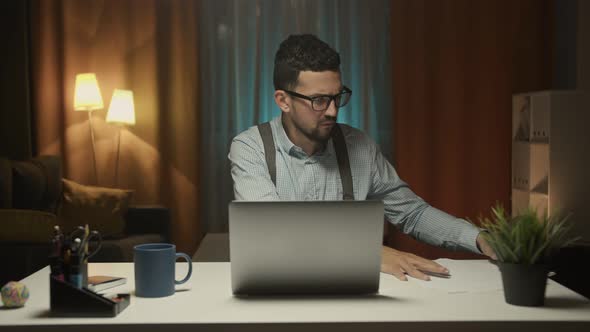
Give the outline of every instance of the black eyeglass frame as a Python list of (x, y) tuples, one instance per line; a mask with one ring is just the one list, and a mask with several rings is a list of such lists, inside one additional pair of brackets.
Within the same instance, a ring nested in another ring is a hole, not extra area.
[[(334, 102), (336, 107), (340, 108), (346, 105), (349, 101), (352, 94), (352, 90), (345, 86), (343, 86), (341, 92), (335, 95), (319, 95), (312, 97), (306, 96), (293, 91), (287, 90), (282, 90), (291, 96), (311, 101), (312, 109), (318, 112), (322, 112), (327, 110), (332, 102)], [(326, 98), (327, 96), (331, 100), (327, 103), (325, 108), (321, 109), (316, 108), (314, 102), (320, 98)], [(336, 103), (336, 99), (346, 94), (350, 94), (348, 98), (344, 104), (338, 105)]]

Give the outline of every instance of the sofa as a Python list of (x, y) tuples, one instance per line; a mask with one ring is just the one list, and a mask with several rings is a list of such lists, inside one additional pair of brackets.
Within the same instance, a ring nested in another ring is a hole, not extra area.
[[(54, 225), (58, 225), (66, 232), (70, 231), (66, 225), (78, 222), (82, 224), (86, 221), (85, 217), (76, 213), (82, 214), (85, 207), (79, 204), (75, 209), (71, 209), (72, 201), (76, 202), (77, 193), (67, 186), (75, 186), (91, 192), (107, 193), (112, 192), (125, 195), (127, 191), (109, 188), (85, 186), (68, 181), (62, 178), (61, 158), (57, 156), (44, 156), (26, 161), (16, 161), (0, 158), (0, 263), (0, 285), (11, 280), (19, 280), (47, 265)], [(140, 243), (169, 242), (170, 212), (167, 208), (155, 205), (133, 206), (135, 205), (119, 206), (115, 209), (102, 202), (89, 211), (96, 218), (102, 215), (98, 209), (105, 209), (105, 215), (113, 215), (119, 229), (116, 233), (103, 232), (102, 248), (91, 258), (89, 262), (128, 262), (133, 260), (133, 247)], [(88, 199), (80, 201), (86, 204)], [(101, 224), (92, 226), (100, 228)]]

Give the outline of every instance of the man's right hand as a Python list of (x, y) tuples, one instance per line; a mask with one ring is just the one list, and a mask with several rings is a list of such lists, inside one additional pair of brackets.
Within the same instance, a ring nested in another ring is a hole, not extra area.
[(423, 280), (430, 280), (430, 277), (426, 273), (430, 272), (438, 274), (448, 275), (450, 271), (441, 265), (429, 260), (410, 253), (399, 251), (383, 245), (382, 252), (381, 272), (391, 274), (403, 281), (407, 281), (407, 277), (406, 274), (412, 277)]

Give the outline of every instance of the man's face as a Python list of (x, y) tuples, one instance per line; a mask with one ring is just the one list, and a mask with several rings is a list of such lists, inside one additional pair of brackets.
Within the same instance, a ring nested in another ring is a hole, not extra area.
[[(312, 141), (323, 142), (327, 141), (330, 137), (331, 131), (336, 122), (338, 111), (333, 100), (325, 111), (317, 111), (313, 109), (311, 101), (304, 99), (291, 96), (288, 98), (289, 110), (286, 114), (290, 119), (297, 131)], [(297, 84), (293, 91), (302, 95), (313, 97), (321, 95), (335, 95), (341, 92), (342, 88), (340, 73), (332, 71), (313, 72), (311, 71), (302, 71), (299, 75)]]

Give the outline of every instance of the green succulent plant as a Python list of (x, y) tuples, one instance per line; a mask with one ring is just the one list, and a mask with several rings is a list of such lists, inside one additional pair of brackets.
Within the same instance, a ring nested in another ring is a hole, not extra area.
[(560, 248), (571, 245), (578, 239), (568, 237), (568, 232), (571, 226), (567, 222), (569, 215), (557, 214), (539, 216), (534, 208), (530, 207), (516, 216), (510, 217), (501, 205), (497, 204), (492, 210), (492, 219), (479, 217), (479, 226), (486, 230), (482, 235), (495, 252), (499, 261), (506, 263), (531, 264), (543, 263)]

